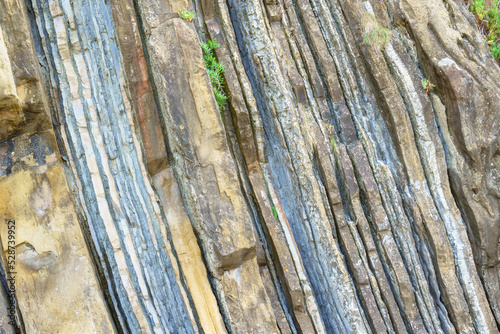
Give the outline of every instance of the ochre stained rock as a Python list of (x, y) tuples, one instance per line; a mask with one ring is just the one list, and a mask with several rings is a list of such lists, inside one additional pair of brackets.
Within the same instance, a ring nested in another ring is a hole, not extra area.
[[(55, 153), (44, 156), (42, 152), (30, 152), (41, 155), (34, 159), (15, 155), (16, 162), (10, 175), (0, 183), (2, 222), (0, 231), (7, 259), (9, 246), (8, 227), (5, 221), (11, 220), (15, 221), (16, 263), (15, 268), (16, 294), (27, 333), (77, 333), (84, 327), (90, 333), (113, 333), (113, 326), (108, 315), (102, 295), (100, 291), (67, 186), (64, 172), (60, 163), (56, 162)], [(40, 137), (36, 136), (29, 138), (18, 138), (15, 143), (15, 150), (21, 151)], [(44, 159), (49, 160), (52, 156), (53, 162), (38, 161)]]

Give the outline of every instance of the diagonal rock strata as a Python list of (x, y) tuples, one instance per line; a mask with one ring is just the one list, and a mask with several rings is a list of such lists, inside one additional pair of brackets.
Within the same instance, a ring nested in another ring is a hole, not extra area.
[[(0, 5), (0, 232), (4, 255), (1, 259), (0, 281), (6, 283), (9, 273), (9, 221), (15, 220), (16, 294), (4, 283), (0, 305), (5, 316), (15, 300), (16, 322), (0, 325), (5, 332), (48, 333), (401, 333), (498, 333), (500, 326), (499, 130), (500, 71), (464, 1), (240, 0), (4, 0)], [(214, 50), (218, 62), (224, 65), (224, 93), (229, 96), (226, 108), (218, 108), (199, 44), (214, 39), (222, 46)]]

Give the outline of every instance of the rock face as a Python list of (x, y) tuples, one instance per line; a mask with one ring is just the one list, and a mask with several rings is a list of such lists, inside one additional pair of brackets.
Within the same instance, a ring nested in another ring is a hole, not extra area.
[[(499, 333), (500, 327), (500, 71), (464, 2), (458, 1), (410, 0), (390, 1), (302, 0), (2, 0), (0, 4), (0, 238), (5, 255), (0, 258), (2, 333), (321, 333)], [(199, 43), (217, 39), (216, 59), (223, 64), (227, 106), (218, 108)], [(194, 13), (193, 20), (178, 14), (184, 10)]]

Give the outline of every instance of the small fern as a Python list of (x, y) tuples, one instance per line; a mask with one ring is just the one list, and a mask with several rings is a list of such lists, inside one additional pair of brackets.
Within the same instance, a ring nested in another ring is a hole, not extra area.
[(218, 62), (215, 56), (214, 50), (220, 47), (220, 44), (215, 40), (208, 40), (207, 43), (201, 43), (201, 47), (203, 51), (203, 55), (208, 74), (211, 82), (216, 101), (221, 113), (227, 101), (227, 96), (224, 91), (224, 79), (222, 75), (225, 69), (224, 65)]

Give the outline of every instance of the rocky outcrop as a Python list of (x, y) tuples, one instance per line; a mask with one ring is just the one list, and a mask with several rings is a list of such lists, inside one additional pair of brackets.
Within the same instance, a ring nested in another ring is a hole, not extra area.
[[(4, 32), (0, 39), (0, 62), (5, 75), (2, 75), (2, 95), (2, 114), (6, 121), (2, 126), (1, 156), (0, 209), (2, 221), (0, 232), (5, 254), (2, 264), (2, 281), (8, 297), (2, 305), (9, 315), (17, 314), (17, 324), (13, 318), (3, 317), (2, 326), (13, 323), (27, 333), (77, 332), (82, 328), (87, 328), (89, 332), (112, 332), (114, 327), (93, 268), (91, 255), (88, 251), (80, 223), (86, 220), (78, 212), (68, 185), (64, 163), (57, 147), (56, 139), (50, 121), (50, 111), (30, 26), (24, 1), (3, 1), (0, 5), (0, 22)], [(11, 308), (18, 310), (11, 312)]]
[[(0, 3), (0, 233), (4, 256), (0, 259), (3, 290), (0, 295), (1, 315), (16, 314), (16, 321), (1, 323), (4, 332), (53, 333), (498, 333), (500, 326), (500, 208), (499, 69), (465, 4), (459, 1), (231, 0), (94, 0), (5, 0)], [(215, 57), (223, 66), (227, 106), (217, 106), (200, 43), (216, 39)], [(7, 282), (15, 275), (14, 290)]]

